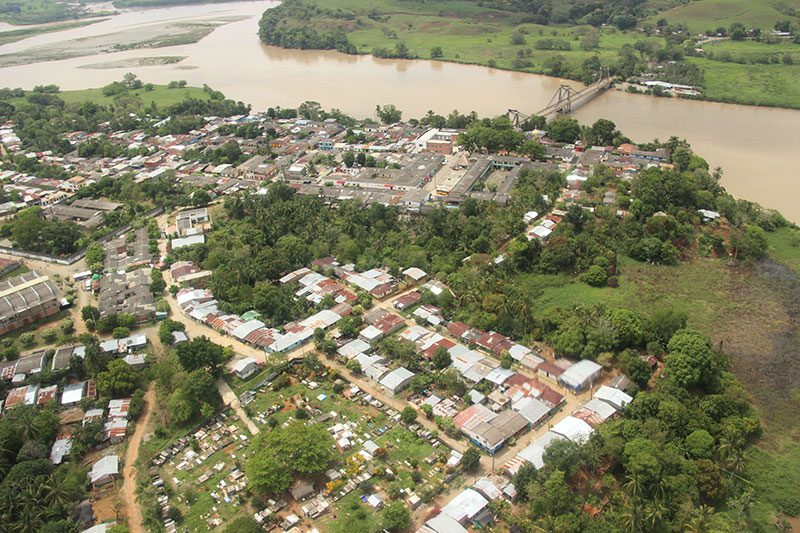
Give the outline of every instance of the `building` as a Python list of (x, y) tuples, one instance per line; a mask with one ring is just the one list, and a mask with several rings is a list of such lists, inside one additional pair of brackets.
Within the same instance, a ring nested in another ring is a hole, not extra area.
[(607, 403), (616, 409), (621, 411), (632, 401), (632, 397), (619, 389), (603, 385), (593, 394), (594, 399), (601, 400)]
[(94, 463), (88, 475), (92, 487), (96, 489), (114, 481), (119, 473), (119, 457), (116, 455), (108, 455)]
[(247, 357), (234, 361), (230, 367), (231, 371), (240, 379), (246, 379), (252, 376), (256, 371), (258, 367), (256, 360), (251, 357)]
[(100, 294), (98, 303), (100, 314), (103, 318), (121, 313), (130, 314), (140, 323), (154, 319), (156, 310), (155, 300), (150, 287), (152, 281), (150, 275), (150, 269), (144, 268), (127, 272), (113, 273), (100, 279)]
[(55, 284), (46, 276), (41, 276), (34, 271), (0, 281), (0, 336), (49, 316), (56, 314), (60, 308), (60, 294)]
[(388, 392), (393, 395), (395, 395), (400, 392), (409, 385), (415, 374), (404, 367), (400, 367), (390, 372), (381, 379), (379, 383)]
[(568, 368), (558, 377), (558, 381), (564, 386), (576, 392), (580, 392), (585, 390), (590, 387), (599, 377), (602, 370), (602, 366), (595, 362), (587, 359), (583, 359)]
[(206, 208), (198, 208), (179, 212), (176, 217), (176, 232), (179, 237), (186, 237), (194, 235), (202, 234), (209, 230), (211, 226), (211, 218)]
[(463, 526), (475, 525), (477, 527), (484, 526), (492, 522), (493, 518), (489, 506), (489, 501), (475, 490), (471, 488), (467, 488), (456, 496), (442, 508), (441, 513), (448, 516)]

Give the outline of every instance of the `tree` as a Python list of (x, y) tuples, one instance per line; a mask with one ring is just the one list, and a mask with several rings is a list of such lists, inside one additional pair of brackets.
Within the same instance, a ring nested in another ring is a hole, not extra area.
[(430, 58), (433, 59), (438, 59), (443, 57), (443, 51), (441, 47), (437, 46), (432, 48), (431, 49), (430, 54)]
[(267, 433), (263, 433), (258, 437), (259, 441), (256, 451), (247, 463), (245, 468), (252, 488), (263, 493), (279, 494), (287, 490), (295, 474), (306, 475), (313, 475), (325, 470), (334, 456), (334, 442), (329, 432), (320, 424), (305, 424), (297, 420), (284, 427), (277, 427)]
[(687, 451), (693, 458), (704, 459), (710, 458), (714, 450), (715, 440), (705, 429), (696, 429), (685, 438), (685, 446)]
[(252, 518), (248, 516), (239, 517), (239, 518), (228, 524), (223, 533), (263, 533), (263, 528)]
[(480, 464), (480, 459), (481, 455), (478, 449), (474, 447), (470, 446), (464, 453), (462, 459), (462, 467), (465, 472), (473, 472), (477, 470)]
[(667, 347), (668, 353), (665, 363), (665, 369), (666, 375), (672, 378), (677, 383), (685, 388), (690, 388), (700, 385), (708, 384), (716, 377), (712, 351), (708, 337), (697, 331), (689, 329), (684, 329), (677, 332), (670, 340)]
[(444, 369), (448, 367), (452, 364), (452, 359), (447, 349), (443, 346), (439, 346), (435, 351), (433, 356), (432, 361), (435, 367), (440, 370)]
[(544, 159), (546, 151), (544, 147), (541, 143), (534, 141), (524, 141), (520, 146), (517, 151), (522, 155), (526, 156), (533, 160), (540, 159)]
[(347, 168), (351, 168), (355, 162), (355, 156), (351, 151), (347, 151), (343, 153), (342, 158), (343, 162)]
[(40, 334), (43, 341), (47, 343), (51, 343), (55, 341), (58, 337), (58, 332), (54, 329), (50, 328), (43, 330)]
[(142, 88), (143, 83), (138, 78), (135, 73), (127, 72), (123, 77), (123, 85), (128, 89), (134, 90)]
[(97, 389), (101, 394), (115, 398), (130, 396), (137, 388), (139, 384), (139, 373), (122, 359), (115, 359), (109, 363), (106, 370), (98, 374), (97, 379)]
[(417, 418), (417, 412), (412, 406), (406, 406), (401, 412), (401, 419), (403, 423), (409, 425), (415, 422)]
[(602, 287), (606, 285), (608, 278), (608, 274), (606, 270), (597, 265), (592, 265), (581, 277), (582, 282), (594, 287)]
[(591, 131), (594, 137), (595, 144), (606, 145), (611, 144), (618, 133), (615, 123), (606, 119), (598, 119), (591, 127)]
[(31, 332), (26, 332), (19, 335), (18, 339), (19, 343), (23, 346), (28, 347), (32, 346), (35, 342), (35, 335)]
[(112, 332), (113, 339), (123, 339), (130, 336), (130, 332), (129, 328), (120, 326), (114, 328)]
[(179, 360), (184, 369), (191, 371), (204, 368), (209, 370), (215, 377), (221, 373), (221, 365), (225, 362), (226, 358), (224, 351), (222, 347), (214, 343), (204, 336), (200, 336), (188, 342), (181, 343), (177, 347), (177, 352)]
[(401, 501), (396, 501), (388, 504), (384, 509), (382, 517), (382, 524), (384, 529), (394, 532), (403, 531), (407, 529), (411, 523), (411, 515), (409, 509)]
[(626, 308), (613, 308), (606, 311), (605, 317), (612, 325), (616, 333), (617, 347), (622, 348), (635, 347), (641, 345), (644, 337), (644, 331), (642, 323), (637, 314), (631, 310)]
[(297, 107), (297, 112), (302, 118), (315, 121), (319, 119), (322, 111), (322, 107), (321, 104), (315, 101), (305, 101)]
[(580, 136), (580, 126), (576, 119), (561, 117), (549, 123), (548, 136), (556, 142), (569, 143), (574, 143)]
[(65, 319), (60, 323), (60, 327), (63, 333), (66, 335), (72, 334), (74, 331), (74, 324), (72, 320), (68, 318), (66, 319)]
[(195, 410), (183, 389), (176, 389), (169, 397), (167, 404), (167, 409), (171, 420), (177, 424), (182, 424), (188, 421), (193, 417)]
[(402, 116), (402, 112), (393, 105), (389, 104), (381, 107), (379, 104), (376, 108), (376, 113), (383, 124), (392, 124), (396, 123), (400, 121)]
[(211, 197), (207, 191), (203, 189), (197, 189), (192, 195), (192, 206), (199, 207), (207, 205), (211, 201)]
[(503, 369), (510, 369), (513, 363), (513, 359), (508, 351), (503, 351), (500, 360), (500, 364)]

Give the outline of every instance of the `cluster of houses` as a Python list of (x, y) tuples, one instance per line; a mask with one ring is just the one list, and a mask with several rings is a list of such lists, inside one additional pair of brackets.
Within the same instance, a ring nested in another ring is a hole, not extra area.
[[(327, 330), (339, 321), (343, 315), (332, 309), (324, 309), (300, 321), (286, 324), (281, 330), (269, 327), (260, 319), (261, 315), (255, 311), (250, 311), (241, 315), (226, 313), (219, 309), (218, 303), (209, 289), (183, 288), (176, 295), (178, 304), (185, 315), (197, 321), (270, 353), (292, 351), (312, 339), (315, 330), (319, 328)], [(346, 306), (346, 314), (350, 313), (350, 307)], [(338, 311), (345, 312), (344, 307), (339, 307)]]
[[(47, 351), (41, 350), (23, 355), (17, 360), (0, 363), (0, 379), (7, 380), (16, 386), (9, 391), (4, 400), (0, 400), (0, 413), (10, 410), (22, 405), (43, 406), (52, 402), (65, 413), (64, 423), (61, 427), (57, 438), (51, 448), (50, 459), (53, 464), (60, 464), (71, 451), (72, 444), (71, 437), (76, 422), (83, 426), (95, 422), (102, 422), (100, 442), (106, 445), (117, 444), (126, 438), (129, 420), (130, 398), (112, 399), (105, 408), (95, 407), (82, 412), (80, 408), (85, 400), (96, 400), (98, 396), (95, 381), (90, 379), (69, 383), (62, 387), (56, 384), (47, 386), (39, 383), (26, 383), (30, 377), (47, 370), (54, 372), (68, 370), (74, 358), (84, 358), (86, 349), (82, 344), (58, 347), (49, 360)], [(106, 354), (119, 357), (135, 368), (142, 368), (146, 358), (140, 353), (147, 345), (146, 335), (136, 335), (127, 338), (102, 341), (99, 348)], [(77, 413), (79, 418), (67, 413)]]
[[(542, 130), (524, 133), (542, 144), (545, 150), (545, 162), (507, 156), (468, 155), (458, 149), (456, 141), (460, 130), (419, 127), (407, 124), (381, 125), (366, 124), (349, 130), (336, 120), (275, 119), (262, 112), (249, 115), (223, 118), (209, 117), (201, 128), (182, 135), (152, 135), (141, 129), (131, 131), (71, 132), (64, 136), (76, 150), (62, 157), (48, 152), (25, 152), (24, 156), (65, 169), (71, 177), (64, 180), (45, 179), (10, 171), (0, 173), (0, 181), (7, 192), (15, 192), (16, 200), (0, 207), (0, 217), (26, 205), (50, 206), (48, 215), (92, 228), (100, 222), (102, 212), (118, 208), (116, 203), (73, 199), (76, 191), (102, 178), (132, 173), (137, 182), (168, 175), (184, 183), (207, 189), (214, 195), (228, 195), (244, 190), (264, 193), (263, 182), (278, 180), (287, 182), (300, 193), (319, 196), (331, 203), (356, 198), (418, 213), (424, 206), (440, 203), (456, 206), (469, 197), (506, 204), (523, 168), (580, 169), (586, 171), (599, 164), (608, 166), (621, 176), (632, 176), (642, 167), (667, 164), (670, 155), (666, 149), (644, 150), (628, 143), (618, 147), (555, 143)], [(241, 164), (210, 164), (186, 160), (186, 152), (218, 147), (234, 141), (249, 158)], [(77, 148), (83, 143), (103, 137), (126, 150), (126, 154), (116, 158), (79, 156)], [(202, 232), (195, 229), (206, 222), (186, 219), (176, 223), (174, 247), (202, 241)], [(6, 146), (14, 153), (22, 153), (11, 122), (0, 126), (0, 138), (10, 139)], [(345, 152), (368, 155), (372, 160), (369, 167), (358, 163), (348, 167), (342, 157)], [(257, 127), (261, 132), (253, 138), (236, 137), (235, 130), (243, 126)]]
[(196, 244), (201, 244), (205, 242), (205, 233), (211, 229), (211, 218), (206, 207), (184, 210), (177, 213), (174, 227), (170, 227), (168, 233), (176, 236), (170, 240), (170, 248), (173, 250)]
[(538, 469), (544, 466), (544, 453), (550, 444), (559, 440), (567, 439), (576, 443), (582, 443), (588, 440), (596, 427), (619, 413), (632, 401), (632, 397), (620, 389), (602, 384), (593, 394), (593, 398), (582, 405), (575, 411), (552, 426), (548, 432), (535, 440), (503, 466), (503, 470), (510, 476), (515, 475), (524, 464), (532, 464)]

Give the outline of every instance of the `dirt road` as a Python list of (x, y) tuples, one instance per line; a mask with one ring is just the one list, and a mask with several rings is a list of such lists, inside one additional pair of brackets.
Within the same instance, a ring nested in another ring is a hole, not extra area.
[(222, 379), (217, 380), (217, 386), (224, 404), (232, 408), (234, 411), (245, 424), (252, 435), (257, 435), (261, 430), (255, 425), (241, 406), (237, 396), (227, 383)]
[(129, 440), (124, 461), (123, 474), (123, 482), (121, 496), (123, 500), (128, 527), (131, 533), (146, 533), (143, 524), (143, 517), (136, 496), (136, 473), (135, 464), (139, 454), (139, 449), (151, 417), (155, 398), (155, 391), (152, 384), (144, 395), (145, 405), (144, 411), (137, 425), (134, 433)]

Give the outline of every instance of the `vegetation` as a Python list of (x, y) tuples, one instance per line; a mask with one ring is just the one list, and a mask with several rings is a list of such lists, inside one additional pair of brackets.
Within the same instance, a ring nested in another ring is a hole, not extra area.
[[(637, 76), (656, 64), (661, 67), (654, 74), (664, 81), (700, 86), (704, 98), (729, 102), (799, 108), (800, 46), (794, 40), (773, 38), (770, 32), (778, 26), (798, 33), (797, 9), (775, 0), (735, 0), (736, 8), (721, 0), (639, 2), (621, 1), (598, 3), (571, 1), (554, 3), (543, 1), (482, 2), (467, 0), (450, 0), (433, 4), (418, 1), (382, 0), (366, 4), (361, 0), (323, 0), (312, 4), (304, 0), (292, 0), (265, 12), (260, 24), (260, 36), (265, 42), (289, 48), (335, 49), (348, 53), (370, 54), (389, 58), (427, 58), (545, 74), (590, 82), (603, 69), (622, 78)], [(696, 44), (700, 33), (723, 37), (724, 41)], [(749, 51), (754, 45), (760, 49), (756, 54)], [(717, 52), (719, 44), (730, 50)]]
[(322, 424), (306, 424), (298, 419), (286, 427), (276, 428), (258, 437), (260, 442), (256, 452), (249, 460), (246, 466), (246, 470), (250, 484), (255, 490), (270, 494), (279, 494), (287, 490), (291, 484), (295, 474), (309, 476), (324, 471), (334, 456), (334, 441)]

